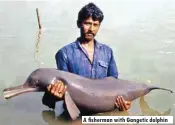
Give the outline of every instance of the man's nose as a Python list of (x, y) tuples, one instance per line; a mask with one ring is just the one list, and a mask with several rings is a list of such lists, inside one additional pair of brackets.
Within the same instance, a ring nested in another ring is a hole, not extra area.
[(89, 29), (90, 31), (94, 31), (94, 26), (92, 25), (90, 25)]

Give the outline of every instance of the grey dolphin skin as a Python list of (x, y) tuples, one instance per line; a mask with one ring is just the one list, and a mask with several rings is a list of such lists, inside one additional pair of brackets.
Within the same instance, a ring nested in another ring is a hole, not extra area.
[(171, 93), (174, 92), (168, 89), (167, 89), (154, 86), (150, 86), (146, 84), (142, 83), (138, 83), (126, 80), (118, 79), (112, 77), (108, 77), (103, 79), (91, 79), (87, 78), (71, 73), (50, 68), (39, 68), (32, 72), (27, 79), (24, 84), (14, 87), (4, 89), (3, 92), (5, 98), (8, 99), (23, 93), (30, 92), (42, 92), (46, 91), (46, 87), (50, 84), (51, 84), (54, 79), (60, 80), (67, 85), (67, 90), (64, 97), (65, 104), (71, 118), (74, 120), (78, 117), (79, 117), (80, 113), (90, 112), (93, 113), (99, 113), (111, 111), (115, 109), (115, 101), (117, 96), (123, 96), (125, 100), (131, 101), (145, 95), (154, 89), (160, 89), (170, 91)]

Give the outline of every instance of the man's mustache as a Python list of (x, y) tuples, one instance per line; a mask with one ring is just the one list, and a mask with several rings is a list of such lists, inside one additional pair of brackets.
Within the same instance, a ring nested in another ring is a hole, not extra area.
[(91, 32), (88, 32), (84, 34), (90, 34), (94, 36), (95, 36), (95, 34)]

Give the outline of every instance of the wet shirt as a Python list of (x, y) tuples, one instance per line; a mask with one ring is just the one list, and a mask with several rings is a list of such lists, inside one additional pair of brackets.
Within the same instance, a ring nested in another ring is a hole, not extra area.
[(98, 79), (107, 77), (108, 76), (112, 76), (116, 78), (118, 78), (118, 72), (115, 60), (114, 59), (113, 53), (112, 49), (108, 46), (104, 44), (102, 44), (95, 40), (95, 44), (93, 61), (91, 64), (91, 62), (86, 51), (81, 45), (79, 40), (77, 39), (76, 41), (69, 44), (65, 46), (58, 51), (55, 56), (56, 60), (57, 68), (60, 70), (67, 71), (76, 74), (86, 77), (94, 79)]

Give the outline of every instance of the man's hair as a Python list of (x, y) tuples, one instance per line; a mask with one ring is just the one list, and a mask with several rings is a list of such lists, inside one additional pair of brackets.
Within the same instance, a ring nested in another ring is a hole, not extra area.
[(93, 17), (92, 18), (95, 22), (97, 20), (101, 23), (102, 22), (104, 17), (103, 12), (99, 9), (101, 8), (98, 8), (95, 4), (91, 2), (91, 3), (88, 4), (81, 8), (81, 9), (78, 14), (78, 17), (77, 24), (79, 28), (80, 23), (89, 17)]

